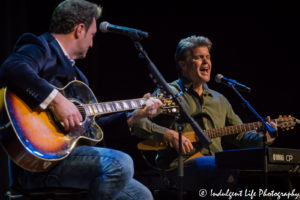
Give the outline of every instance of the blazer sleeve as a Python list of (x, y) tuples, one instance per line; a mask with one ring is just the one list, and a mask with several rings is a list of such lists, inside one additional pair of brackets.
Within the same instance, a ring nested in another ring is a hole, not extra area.
[(32, 34), (23, 34), (17, 42), (15, 48), (13, 52), (5, 61), (0, 68), (0, 79), (4, 80), (4, 84), (18, 94), (18, 95), (25, 96), (24, 100), (30, 102), (30, 105), (36, 106), (42, 103), (50, 94), (53, 91), (54, 87), (44, 79), (38, 75), (39, 73), (47, 61), (47, 59), (50, 50), (45, 41), (43, 41), (36, 36)]

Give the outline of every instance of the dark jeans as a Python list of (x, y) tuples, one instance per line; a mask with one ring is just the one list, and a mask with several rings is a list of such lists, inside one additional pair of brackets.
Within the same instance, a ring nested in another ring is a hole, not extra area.
[(153, 199), (151, 192), (143, 185), (134, 179), (133, 178), (134, 169), (133, 168), (133, 162), (130, 156), (122, 152), (113, 149), (87, 146), (81, 146), (74, 149), (68, 157), (60, 162), (53, 168), (49, 171), (40, 173), (28, 172), (26, 171), (19, 179), (21, 186), (29, 189), (47, 187), (63, 187), (87, 189), (89, 190), (88, 198), (92, 200), (105, 199), (109, 200), (116, 199)]

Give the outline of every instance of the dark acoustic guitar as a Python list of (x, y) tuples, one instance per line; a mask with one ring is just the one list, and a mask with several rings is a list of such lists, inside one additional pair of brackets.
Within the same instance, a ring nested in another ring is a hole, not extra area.
[[(146, 101), (145, 98), (99, 103), (90, 88), (85, 84), (79, 81), (72, 81), (63, 88), (57, 88), (62, 94), (77, 106), (83, 118), (82, 125), (67, 132), (64, 128), (62, 123), (51, 109), (42, 110), (38, 108), (32, 108), (14, 93), (7, 88), (0, 89), (0, 133), (1, 143), (11, 160), (24, 169), (31, 171), (39, 172), (48, 170), (58, 162), (67, 157), (77, 145), (94, 145), (103, 139), (103, 132), (95, 121), (95, 116), (117, 112), (136, 109), (143, 107)], [(178, 112), (178, 109), (170, 99), (159, 97), (164, 104), (161, 108), (163, 112)]]
[[(211, 138), (213, 138), (230, 135), (236, 134), (247, 131), (255, 130), (263, 127), (263, 124), (260, 122), (254, 122), (250, 123), (242, 124), (230, 126), (218, 128), (215, 128), (204, 130), (207, 135)], [(137, 145), (138, 149), (142, 151), (154, 151), (163, 150), (169, 148), (164, 142), (160, 142), (148, 139), (149, 140), (144, 140)], [(299, 120), (289, 115), (290, 116), (281, 116), (281, 115), (276, 119), (271, 120), (276, 123), (278, 128), (285, 130), (293, 129), (296, 124), (299, 123)], [(184, 132), (183, 135), (189, 139), (192, 143), (198, 143), (199, 141), (198, 137), (196, 136), (195, 132), (191, 131), (192, 132)], [(187, 161), (196, 157), (200, 157), (204, 155), (199, 152), (198, 152), (193, 155), (185, 160), (186, 161)]]

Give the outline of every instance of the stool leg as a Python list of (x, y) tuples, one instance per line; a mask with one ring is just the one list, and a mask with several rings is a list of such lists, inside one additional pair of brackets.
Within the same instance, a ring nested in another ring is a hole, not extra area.
[(24, 197), (23, 195), (19, 194), (12, 194), (11, 191), (7, 191), (6, 194), (6, 195), (8, 199), (9, 200), (18, 199)]

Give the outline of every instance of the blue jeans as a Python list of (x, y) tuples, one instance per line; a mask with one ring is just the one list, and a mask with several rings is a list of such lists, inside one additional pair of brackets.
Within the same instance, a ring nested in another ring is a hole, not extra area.
[(60, 162), (53, 168), (50, 171), (38, 173), (25, 171), (25, 173), (19, 177), (19, 181), (22, 187), (29, 189), (47, 187), (64, 187), (85, 189), (89, 189), (88, 199), (95, 200), (105, 199), (109, 200), (116, 199), (153, 199), (151, 192), (143, 185), (134, 179), (133, 178), (134, 169), (133, 168), (133, 162), (130, 156), (122, 152), (113, 149), (87, 146), (80, 146), (75, 148), (69, 156)]

